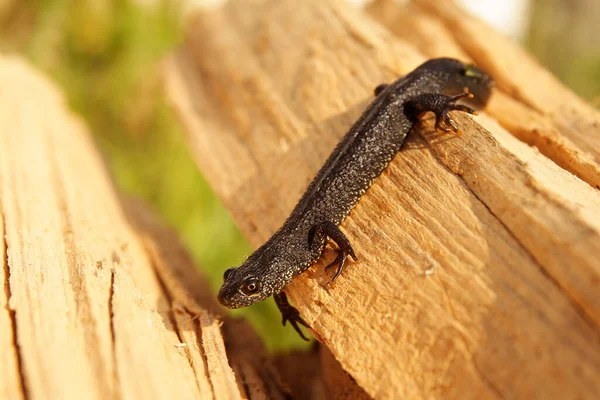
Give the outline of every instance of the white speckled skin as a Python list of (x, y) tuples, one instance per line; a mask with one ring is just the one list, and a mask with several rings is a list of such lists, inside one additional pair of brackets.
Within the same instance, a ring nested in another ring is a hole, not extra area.
[[(319, 258), (324, 247), (326, 238), (323, 234), (315, 238), (310, 249), (308, 238), (310, 229), (323, 221), (330, 221), (339, 226), (358, 201), (398, 152), (417, 119), (417, 114), (410, 100), (428, 93), (439, 94), (443, 93), (452, 94), (461, 93), (465, 87), (474, 95), (478, 106), (483, 106), (489, 97), (493, 83), (492, 79), (484, 72), (456, 60), (444, 58), (428, 61), (409, 74), (379, 91), (376, 98), (337, 146), (309, 186), (285, 223), (269, 240), (252, 254), (240, 267), (228, 270), (218, 297), (221, 304), (230, 308), (238, 308), (251, 305), (279, 292), (297, 275), (303, 272)], [(249, 280), (258, 284), (256, 291), (250, 292), (245, 289)]]

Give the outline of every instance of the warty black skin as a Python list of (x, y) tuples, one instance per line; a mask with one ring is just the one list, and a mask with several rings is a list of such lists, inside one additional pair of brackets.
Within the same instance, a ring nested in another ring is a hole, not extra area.
[(293, 307), (289, 306), (282, 290), (293, 278), (303, 272), (319, 259), (328, 238), (334, 239), (343, 254), (356, 258), (347, 240), (338, 227), (367, 190), (395, 156), (421, 113), (432, 110), (436, 115), (438, 128), (457, 131), (454, 122), (448, 117), (448, 111), (455, 110), (476, 113), (471, 109), (453, 102), (457, 100), (444, 95), (462, 93), (466, 89), (475, 96), (471, 104), (480, 108), (488, 101), (494, 81), (483, 71), (453, 59), (444, 58), (429, 60), (409, 74), (388, 85), (380, 85), (376, 90), (376, 98), (337, 146), (309, 186), (285, 223), (269, 240), (248, 257), (240, 267), (228, 269), (224, 275), (224, 282), (218, 294), (219, 303), (230, 308), (245, 307), (261, 301), (272, 295), (276, 295), (276, 300), (284, 315), (284, 320), (303, 322)]

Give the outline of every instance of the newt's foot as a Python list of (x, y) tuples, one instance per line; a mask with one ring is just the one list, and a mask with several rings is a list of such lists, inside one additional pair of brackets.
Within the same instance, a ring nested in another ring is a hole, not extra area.
[(337, 225), (329, 221), (326, 221), (314, 226), (309, 232), (309, 247), (311, 247), (315, 236), (320, 236), (324, 235), (335, 242), (339, 248), (337, 258), (324, 269), (327, 270), (337, 265), (338, 267), (336, 272), (332, 280), (333, 283), (341, 273), (343, 269), (346, 260), (348, 256), (352, 257), (355, 262), (357, 258), (353, 250), (349, 241)]
[(310, 327), (301, 317), (299, 311), (288, 302), (287, 295), (283, 292), (274, 295), (275, 301), (279, 309), (282, 314), (282, 324), (285, 326), (288, 320), (292, 326), (305, 341), (310, 341), (303, 333), (298, 325), (300, 324), (310, 329)]
[(325, 267), (325, 272), (337, 265), (337, 270), (331, 281), (333, 284), (337, 278), (341, 273), (347, 258), (350, 255), (356, 262), (356, 257), (353, 251), (350, 246), (348, 250), (343, 250), (342, 250), (341, 246), (335, 259), (335, 260)]
[(420, 113), (430, 111), (436, 115), (435, 129), (446, 133), (453, 132), (459, 135), (461, 134), (454, 120), (450, 119), (449, 111), (459, 111), (468, 113), (474, 115), (478, 115), (477, 111), (467, 106), (455, 103), (459, 100), (465, 98), (473, 98), (473, 94), (467, 92), (452, 96), (436, 93), (429, 93), (417, 96), (408, 103), (415, 112)]
[(379, 85), (374, 89), (374, 95), (377, 96), (390, 85), (383, 83)]

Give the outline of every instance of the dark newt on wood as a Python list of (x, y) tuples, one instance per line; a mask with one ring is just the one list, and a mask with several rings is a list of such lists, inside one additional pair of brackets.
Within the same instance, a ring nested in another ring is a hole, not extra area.
[(471, 104), (477, 107), (483, 107), (490, 96), (494, 82), (492, 78), (480, 69), (450, 58), (431, 59), (410, 73), (391, 84), (378, 86), (375, 90), (376, 98), (340, 142), (317, 174), (284, 224), (268, 241), (250, 255), (240, 267), (227, 269), (224, 274), (224, 282), (218, 294), (219, 303), (230, 308), (242, 308), (261, 301), (273, 295), (283, 317), (283, 324), (289, 321), (302, 337), (307, 340), (297, 324), (308, 326), (294, 307), (290, 305), (282, 289), (296, 276), (300, 274), (317, 261), (329, 239), (336, 243), (339, 248), (337, 258), (324, 269), (338, 266), (332, 281), (340, 275), (348, 256), (358, 260), (349, 242), (339, 226), (361, 197), (384, 170), (401, 148), (404, 141), (422, 113), (430, 111), (436, 115), (436, 129), (458, 133), (458, 128), (449, 115), (450, 110), (478, 114), (472, 108), (455, 103), (462, 98), (474, 99)]

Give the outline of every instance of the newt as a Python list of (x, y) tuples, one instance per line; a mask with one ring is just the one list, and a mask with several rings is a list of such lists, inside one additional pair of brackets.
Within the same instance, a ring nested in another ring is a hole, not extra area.
[(341, 274), (348, 258), (357, 259), (350, 242), (339, 227), (359, 200), (400, 150), (408, 134), (424, 112), (434, 112), (436, 130), (459, 133), (458, 128), (448, 113), (452, 110), (477, 115), (477, 110), (456, 102), (462, 99), (473, 99), (469, 104), (477, 108), (485, 106), (494, 85), (493, 79), (477, 67), (449, 58), (440, 58), (427, 61), (411, 72), (392, 83), (379, 85), (375, 90), (375, 98), (335, 148), (323, 166), (316, 175), (282, 227), (265, 243), (250, 255), (239, 267), (227, 269), (224, 273), (224, 282), (218, 294), (218, 300), (224, 307), (237, 308), (249, 306), (273, 296), (282, 314), (282, 324), (289, 322), (304, 340), (308, 340), (303, 334), (298, 324), (308, 326), (299, 313), (288, 301), (283, 289), (292, 279), (306, 270), (319, 259), (328, 241), (333, 241), (338, 247), (337, 257), (325, 270), (337, 267), (332, 282)]

